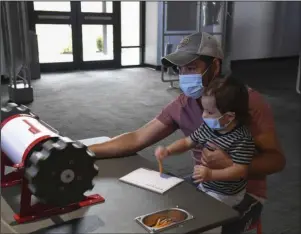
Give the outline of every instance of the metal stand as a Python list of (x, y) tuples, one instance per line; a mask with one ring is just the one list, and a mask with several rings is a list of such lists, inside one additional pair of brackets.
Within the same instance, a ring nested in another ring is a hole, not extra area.
[[(17, 166), (13, 164), (3, 152), (1, 152), (1, 187), (10, 187), (21, 183), (22, 181), (22, 175), (24, 172)], [(13, 171), (7, 174), (5, 174), (5, 167), (12, 167), (18, 169), (15, 171)]]
[(7, 36), (9, 51), (8, 57), (10, 62), (9, 66), (10, 74), (10, 83), (8, 86), (9, 100), (18, 104), (25, 104), (33, 102), (33, 89), (31, 85), (31, 76), (29, 66), (30, 62), (30, 58), (28, 46), (28, 34), (27, 15), (26, 2), (15, 2), (18, 12), (18, 16), (19, 22), (18, 22), (20, 37), (19, 39), (20, 43), (22, 58), (18, 58), (22, 61), (21, 65), (16, 65), (16, 54), (14, 50), (14, 41), (16, 41), (15, 35), (12, 35), (12, 30), (11, 15), (10, 8), (12, 7), (11, 2), (6, 1), (4, 6), (5, 6), (6, 21), (7, 31)]
[(31, 205), (31, 201), (32, 195), (28, 187), (27, 179), (23, 179), (21, 196), (20, 209), (20, 213), (14, 215), (14, 219), (19, 223), (23, 223), (40, 219), (42, 218), (65, 213), (70, 212), (79, 208), (92, 205), (98, 203), (103, 202), (104, 198), (97, 194), (89, 196), (86, 196), (84, 200), (80, 202), (71, 204), (65, 207), (53, 207), (49, 205), (41, 203), (36, 203), (35, 205)]
[[(92, 205), (98, 203), (104, 202), (105, 200), (103, 197), (97, 194), (86, 196), (82, 201), (75, 203), (62, 207), (55, 207), (39, 202), (33, 205), (31, 203), (32, 194), (28, 187), (28, 181), (23, 177), (24, 173), (24, 167), (19, 164), (13, 164), (7, 156), (1, 151), (1, 187), (8, 187), (16, 185), (22, 183), (21, 191), (20, 210), (19, 214), (14, 214), (14, 219), (19, 223), (23, 223), (40, 219), (45, 217), (49, 217), (55, 215), (66, 213), (83, 207)], [(5, 166), (17, 168), (17, 170), (12, 172), (5, 175)]]
[[(174, 88), (174, 82), (180, 81), (179, 80), (178, 78), (174, 79), (170, 79), (166, 80), (164, 79), (165, 69), (163, 65), (161, 65), (161, 81), (164, 82), (170, 82), (170, 88)], [(167, 45), (166, 43), (165, 51), (165, 55), (172, 53), (172, 50), (173, 44), (168, 43)], [(168, 67), (167, 69), (167, 73), (168, 75), (172, 75), (176, 76), (177, 75), (173, 70), (172, 68)]]

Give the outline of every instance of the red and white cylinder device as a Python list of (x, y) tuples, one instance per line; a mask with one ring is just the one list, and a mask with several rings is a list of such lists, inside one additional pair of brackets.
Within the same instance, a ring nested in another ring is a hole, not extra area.
[(95, 163), (95, 155), (87, 147), (78, 141), (74, 141), (67, 137), (60, 136), (58, 132), (50, 126), (42, 121), (25, 106), (20, 106), (11, 102), (6, 106), (1, 108), (1, 150), (5, 158), (16, 168), (24, 168), (24, 177), (28, 182), (28, 188), (36, 197), (45, 203), (61, 206), (80, 201), (84, 198), (84, 193), (89, 190), (93, 189), (93, 179), (98, 173), (98, 169)]
[(1, 150), (14, 164), (22, 166), (24, 162), (29, 153), (33, 147), (45, 140), (54, 137), (59, 137), (59, 135), (48, 128), (41, 123), (38, 119), (31, 115), (25, 114), (18, 114), (10, 116), (1, 123)]

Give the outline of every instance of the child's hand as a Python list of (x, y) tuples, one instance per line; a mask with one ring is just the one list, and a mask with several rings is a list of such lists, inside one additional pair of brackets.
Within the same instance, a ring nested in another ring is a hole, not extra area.
[(207, 167), (200, 165), (196, 165), (194, 168), (193, 179), (195, 179), (194, 183), (202, 183), (202, 182), (211, 180), (211, 178), (212, 170)]
[(169, 154), (169, 153), (166, 147), (160, 146), (155, 150), (155, 155), (157, 159), (158, 160), (160, 161), (167, 157)]

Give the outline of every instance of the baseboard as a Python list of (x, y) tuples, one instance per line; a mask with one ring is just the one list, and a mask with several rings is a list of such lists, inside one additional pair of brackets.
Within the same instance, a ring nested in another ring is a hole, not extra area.
[(153, 68), (151, 69), (157, 70), (161, 70), (161, 66), (157, 65), (147, 64), (143, 64), (144, 67)]
[[(151, 68), (157, 71), (161, 71), (161, 65), (155, 65), (147, 64), (143, 64), (144, 67)], [(164, 68), (165, 71), (168, 71), (166, 70), (168, 69)]]

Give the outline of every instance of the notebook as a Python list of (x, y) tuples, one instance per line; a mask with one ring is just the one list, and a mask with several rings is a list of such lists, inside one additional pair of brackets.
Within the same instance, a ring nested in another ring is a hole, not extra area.
[(159, 172), (149, 169), (145, 168), (139, 168), (128, 174), (120, 178), (120, 181), (127, 183), (146, 189), (162, 194), (174, 187), (180, 183), (183, 182), (183, 179), (171, 176), (164, 174), (161, 175)]

